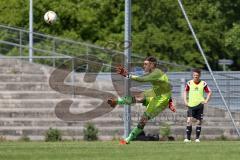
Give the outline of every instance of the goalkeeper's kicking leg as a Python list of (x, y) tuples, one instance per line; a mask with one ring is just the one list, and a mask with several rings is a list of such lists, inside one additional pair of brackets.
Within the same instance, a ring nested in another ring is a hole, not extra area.
[[(108, 99), (107, 103), (112, 107), (114, 108), (118, 105), (130, 105), (136, 103), (143, 103), (143, 105), (144, 105), (146, 98), (145, 98), (141, 96), (137, 97), (138, 96), (124, 96), (126, 97), (121, 97), (117, 99), (113, 99), (113, 98)], [(174, 104), (172, 98), (170, 98), (168, 104), (169, 109), (174, 112), (176, 112), (176, 109)]]

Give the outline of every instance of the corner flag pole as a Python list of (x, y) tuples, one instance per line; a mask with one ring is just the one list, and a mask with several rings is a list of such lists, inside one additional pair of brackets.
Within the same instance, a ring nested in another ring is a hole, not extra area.
[[(124, 54), (124, 64), (126, 68), (127, 68), (129, 72), (131, 69), (129, 64), (131, 63), (131, 47), (129, 47), (129, 43), (131, 43), (131, 0), (125, 0), (125, 24), (124, 28), (125, 32), (124, 37), (124, 49), (125, 47)], [(125, 139), (129, 135), (131, 127), (131, 110), (130, 105), (124, 105), (124, 135)], [(125, 78), (124, 83), (124, 96), (130, 96), (130, 87), (131, 87), (129, 79)]]
[(232, 122), (237, 132), (238, 136), (240, 136), (240, 133), (233, 118), (229, 108), (224, 98), (217, 82), (214, 76), (211, 68), (208, 62), (205, 54), (200, 44), (198, 39), (190, 22), (185, 10), (181, 1), (182, 0), (178, 0), (179, 5), (186, 20), (188, 24), (189, 28), (190, 29), (195, 40), (199, 50), (201, 54), (204, 59), (205, 62), (210, 73), (216, 86), (222, 100), (228, 112)]

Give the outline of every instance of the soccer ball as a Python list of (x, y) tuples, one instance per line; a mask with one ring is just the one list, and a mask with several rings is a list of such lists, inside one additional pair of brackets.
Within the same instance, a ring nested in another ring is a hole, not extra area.
[(57, 14), (56, 13), (52, 11), (49, 11), (45, 13), (44, 18), (45, 22), (49, 24), (53, 24), (57, 19)]

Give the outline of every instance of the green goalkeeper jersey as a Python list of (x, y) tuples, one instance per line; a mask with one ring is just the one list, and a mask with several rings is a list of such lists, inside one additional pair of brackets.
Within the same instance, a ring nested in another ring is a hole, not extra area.
[(156, 95), (157, 96), (165, 94), (171, 94), (171, 86), (168, 79), (167, 75), (159, 69), (157, 68), (155, 68), (153, 72), (147, 74), (142, 76), (138, 76), (132, 75), (131, 74), (130, 79), (140, 82), (150, 82), (152, 84), (153, 88), (152, 88), (154, 92)]

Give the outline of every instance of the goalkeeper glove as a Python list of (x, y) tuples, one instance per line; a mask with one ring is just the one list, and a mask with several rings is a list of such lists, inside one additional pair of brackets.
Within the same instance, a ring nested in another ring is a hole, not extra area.
[(125, 77), (128, 77), (129, 78), (128, 70), (121, 65), (118, 65), (116, 68), (116, 73), (121, 75)]

